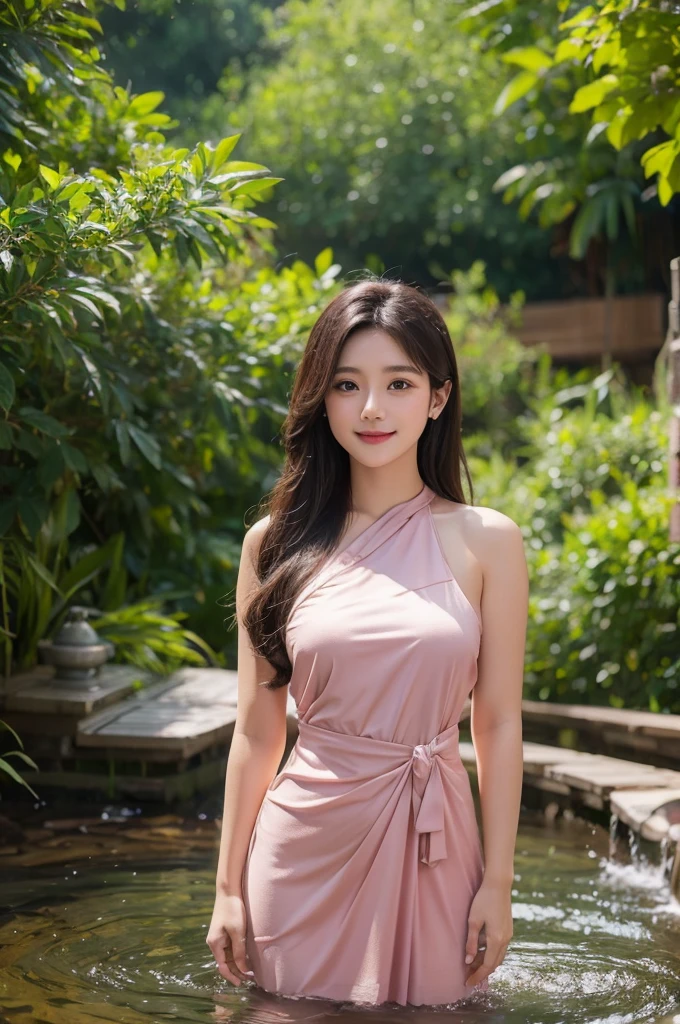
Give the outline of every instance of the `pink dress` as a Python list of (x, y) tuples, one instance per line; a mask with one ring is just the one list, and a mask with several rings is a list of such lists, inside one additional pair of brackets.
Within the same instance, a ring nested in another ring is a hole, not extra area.
[(289, 757), (267, 789), (253, 829), (243, 875), (243, 893), (247, 916), (246, 949), (257, 985), (271, 993), (365, 1003), (448, 1004), (488, 989), (488, 979), (466, 988), (465, 946), (469, 908), (483, 878), (483, 855), (469, 778), (458, 749), (458, 722), (464, 702), (476, 682), (482, 623), (452, 575), (440, 545), (430, 506), (436, 493), (426, 484), (417, 495), (388, 509), (340, 553), (331, 557), (297, 595), (288, 620), (286, 639), (293, 669), (290, 687), (298, 709), (299, 735)]

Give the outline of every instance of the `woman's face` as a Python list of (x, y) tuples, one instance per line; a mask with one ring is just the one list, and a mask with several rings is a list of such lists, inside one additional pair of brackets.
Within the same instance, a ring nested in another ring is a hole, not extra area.
[[(416, 444), (426, 425), (429, 416), (436, 418), (442, 410), (452, 386), (449, 380), (437, 392), (431, 388), (428, 374), (413, 365), (403, 350), (389, 334), (377, 328), (362, 328), (354, 333), (343, 346), (334, 377), (325, 397), (325, 405), (331, 431), (336, 439), (351, 456), (366, 465), (381, 465), (399, 457)], [(381, 432), (390, 436), (372, 442), (361, 437), (362, 432)]]

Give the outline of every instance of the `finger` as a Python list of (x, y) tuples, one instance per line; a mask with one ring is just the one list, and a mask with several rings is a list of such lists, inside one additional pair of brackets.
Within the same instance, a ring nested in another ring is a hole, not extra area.
[(242, 932), (231, 931), (231, 938), (232, 950), (234, 963), (237, 968), (243, 975), (246, 978), (253, 976), (253, 972), (249, 970), (246, 957), (246, 949), (245, 934)]
[(466, 983), (467, 987), (473, 987), (490, 974), (489, 966), (491, 962), (491, 952), (487, 947), (487, 950), (481, 951), (482, 955), (482, 960), (472, 971), (468, 977)]
[(478, 950), (479, 933), (481, 929), (480, 923), (469, 922), (467, 938), (465, 950), (465, 963), (471, 963), (475, 956)]
[(226, 964), (217, 965), (220, 975), (233, 984), (234, 986), (239, 987), (242, 983), (242, 979), (236, 975), (234, 971)]
[(501, 946), (491, 942), (484, 952), (484, 956), (482, 962), (473, 969), (466, 982), (467, 986), (472, 987), (489, 976), (499, 966), (503, 959), (507, 948), (507, 944)]
[(245, 980), (247, 980), (248, 976), (242, 969), (236, 961), (232, 952), (228, 956), (227, 963), (231, 971), (238, 975), (239, 983), (240, 984)]
[(228, 943), (230, 942), (224, 933), (214, 938), (207, 940), (215, 959), (218, 970), (220, 974), (233, 984), (237, 986), (241, 984), (242, 979), (237, 977), (227, 962), (227, 956), (230, 952)]

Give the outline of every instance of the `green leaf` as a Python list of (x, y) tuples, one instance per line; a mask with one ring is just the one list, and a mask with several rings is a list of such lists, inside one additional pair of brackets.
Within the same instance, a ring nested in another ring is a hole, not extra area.
[(59, 187), (55, 194), (54, 199), (58, 202), (69, 200), (80, 192), (88, 193), (97, 187), (94, 182), (83, 181), (81, 178)]
[(29, 564), (37, 575), (59, 596), (61, 596), (60, 588), (53, 576), (43, 564), (28, 551), (26, 557)]
[(554, 65), (573, 59), (581, 59), (581, 51), (584, 41), (576, 39), (570, 38), (560, 41), (554, 55), (553, 61)]
[(332, 247), (329, 246), (316, 255), (315, 262), (315, 268), (317, 276), (321, 277), (328, 270), (332, 263), (333, 257), (333, 252)]
[(493, 110), (495, 116), (499, 116), (510, 106), (529, 92), (538, 81), (538, 75), (526, 70), (521, 72), (510, 81), (504, 88), (496, 101)]
[(591, 5), (587, 5), (571, 18), (558, 24), (558, 29), (563, 30), (568, 29), (592, 22), (598, 15), (597, 9)]
[(15, 399), (15, 387), (13, 377), (4, 365), (0, 362), (0, 407), (5, 411), (9, 411)]
[(677, 140), (669, 139), (649, 149), (642, 155), (641, 160), (644, 170), (645, 176), (649, 177), (653, 174), (658, 172), (662, 176), (667, 175), (676, 156), (680, 150), (680, 144)]
[(217, 171), (228, 159), (236, 145), (240, 139), (242, 133), (239, 133), (222, 139), (218, 144), (213, 155), (212, 164), (213, 171)]
[(526, 164), (518, 164), (506, 171), (492, 184), (492, 191), (497, 192), (505, 189), (516, 182), (524, 178), (530, 170)]
[(265, 177), (253, 180), (238, 185), (231, 190), (231, 195), (252, 195), (285, 179), (278, 177)]
[(110, 308), (119, 315), (121, 314), (121, 308), (118, 299), (109, 292), (102, 290), (104, 289), (95, 288), (91, 286), (85, 287), (77, 287), (71, 294), (78, 294), (88, 296), (95, 300)]
[(46, 182), (50, 187), (51, 191), (57, 188), (62, 180), (62, 175), (43, 164), (39, 164), (39, 171)]
[(0, 728), (6, 729), (11, 732), (18, 744), (23, 750), (23, 742), (20, 738), (16, 731), (6, 722), (4, 720), (0, 720)]
[(582, 259), (590, 241), (599, 231), (601, 227), (602, 209), (604, 194), (602, 192), (584, 203), (574, 221), (570, 236), (569, 254), (574, 259)]
[(23, 406), (18, 409), (18, 414), (22, 419), (24, 423), (37, 429), (49, 436), (55, 438), (62, 438), (68, 436), (71, 432), (68, 428), (52, 417), (41, 410), (28, 406)]
[(39, 459), (43, 453), (43, 444), (41, 440), (23, 429), (19, 429), (14, 435), (14, 446), (21, 451), (25, 451), (37, 459)]
[(162, 465), (161, 455), (161, 451), (157, 440), (145, 431), (133, 424), (128, 424), (128, 431), (140, 451), (151, 464), (159, 471)]
[(75, 472), (81, 473), (85, 473), (89, 470), (89, 465), (85, 456), (80, 450), (67, 443), (62, 443), (60, 447), (66, 465)]
[(30, 791), (36, 799), (40, 799), (32, 788), (4, 758), (0, 758), (0, 770), (5, 772), (11, 778)]
[(621, 108), (608, 125), (606, 129), (606, 136), (615, 149), (619, 150), (624, 146), (623, 135), (625, 127), (631, 108)]
[(130, 436), (127, 422), (120, 420), (114, 420), (114, 427), (116, 434), (121, 462), (124, 466), (128, 466), (130, 463), (131, 450), (130, 445)]
[(20, 498), (16, 504), (16, 511), (31, 537), (34, 540), (49, 516), (49, 508), (47, 504), (44, 500), (35, 497), (31, 498)]
[(680, 191), (680, 153), (675, 158), (671, 167), (666, 176), (669, 185), (674, 193)]
[(673, 196), (673, 191), (667, 178), (660, 175), (658, 181), (657, 188), (659, 201), (662, 206), (667, 206)]
[(76, 291), (66, 293), (65, 300), (69, 299), (77, 304), (82, 306), (90, 312), (96, 319), (101, 321), (103, 318), (102, 313), (94, 303), (84, 296)]
[(16, 756), (22, 759), (26, 763), (33, 768), (37, 770), (38, 766), (29, 755), (22, 750), (11, 750), (4, 754), (5, 757)]
[(641, 139), (656, 128), (657, 120), (653, 104), (646, 104), (635, 109), (627, 107), (628, 113), (622, 128), (620, 142), (622, 147), (637, 139)]
[(209, 182), (214, 185), (222, 185), (234, 182), (243, 182), (269, 176), (269, 172), (266, 170), (241, 170), (222, 173), (210, 178)]
[(599, 105), (607, 94), (619, 85), (619, 80), (617, 76), (612, 74), (608, 74), (582, 87), (576, 91), (568, 109), (573, 113), (583, 112)]
[(528, 47), (519, 47), (513, 48), (503, 53), (501, 59), (506, 63), (517, 65), (529, 71), (536, 72), (543, 71), (552, 66), (552, 60), (550, 56), (535, 46)]
[(135, 118), (140, 118), (152, 112), (165, 98), (165, 94), (161, 91), (153, 91), (135, 96), (129, 104), (127, 112), (128, 116)]
[(256, 216), (255, 218), (251, 219), (249, 223), (253, 226), (272, 229), (276, 229), (279, 225), (267, 218), (260, 216)]
[(61, 578), (60, 583), (67, 600), (80, 588), (95, 578), (115, 558), (120, 545), (120, 534), (115, 534), (101, 547), (89, 552), (81, 557)]

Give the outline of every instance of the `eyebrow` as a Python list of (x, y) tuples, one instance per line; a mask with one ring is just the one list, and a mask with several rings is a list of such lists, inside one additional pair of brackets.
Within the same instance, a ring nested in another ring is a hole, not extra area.
[[(422, 374), (422, 371), (415, 367), (409, 364), (396, 364), (383, 367), (383, 373), (398, 372), (405, 372), (417, 374)], [(347, 372), (350, 373), (361, 373), (360, 368), (352, 366), (344, 365), (336, 368), (335, 373)]]

